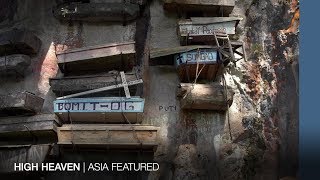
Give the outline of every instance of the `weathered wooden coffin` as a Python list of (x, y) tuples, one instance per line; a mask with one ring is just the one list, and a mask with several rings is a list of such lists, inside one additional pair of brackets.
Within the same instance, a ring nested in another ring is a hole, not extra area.
[(71, 20), (80, 21), (88, 21), (99, 22), (103, 21), (120, 22), (132, 21), (138, 17), (140, 9), (139, 10), (139, 5), (135, 4), (127, 3), (71, 3), (67, 4), (63, 4), (58, 6), (53, 12), (55, 17), (61, 20), (67, 21)]
[(211, 110), (224, 111), (231, 105), (233, 101), (233, 97), (234, 93), (232, 89), (228, 87), (226, 89), (221, 85), (217, 83), (211, 84), (197, 84), (185, 83), (181, 83), (180, 87), (178, 89), (177, 96), (181, 98), (180, 101), (180, 105), (182, 109), (190, 109), (207, 110)]
[[(69, 77), (57, 78), (51, 78), (49, 82), (52, 90), (57, 96), (63, 96), (77, 93), (86, 91), (100, 88), (108, 86), (120, 84), (122, 83), (120, 75), (114, 74), (109, 73), (109, 74), (100, 75), (80, 76)], [(123, 95), (123, 90), (118, 88), (118, 89), (111, 90), (103, 92), (103, 96), (116, 96)], [(132, 73), (126, 73), (126, 79), (127, 81), (131, 81), (138, 80), (139, 79), (136, 74)], [(138, 85), (133, 85), (128, 87), (131, 95), (135, 95), (137, 90)]]
[(100, 98), (74, 98), (59, 100), (54, 101), (54, 111), (61, 120), (65, 122), (79, 122), (102, 123), (140, 123), (142, 119), (141, 114), (144, 110), (144, 99), (136, 97), (127, 98), (121, 97), (102, 97)]
[(14, 54), (20, 54), (31, 55), (36, 54), (39, 50), (41, 46), (41, 40), (36, 36), (32, 33), (30, 31), (18, 29), (13, 29), (15, 30), (7, 31), (5, 32), (0, 34), (0, 56), (4, 56)]
[(30, 65), (31, 61), (29, 56), (21, 54), (14, 54), (16, 55), (12, 55), (4, 56), (0, 57), (0, 74), (3, 75), (23, 75), (26, 68)]
[(169, 48), (165, 48), (151, 49), (150, 52), (150, 56), (149, 65), (153, 66), (160, 65), (173, 65), (175, 64), (175, 60), (174, 58), (177, 54), (182, 53), (188, 52), (193, 50), (202, 49), (216, 48), (215, 46), (203, 45), (192, 45), (188, 46), (181, 46)]
[(242, 18), (232, 17), (192, 17), (192, 18), (185, 20), (180, 20), (178, 23), (178, 32), (182, 44), (186, 44), (186, 42), (201, 42), (214, 41), (214, 32), (217, 33), (235, 34), (235, 30), (237, 25), (241, 19)]
[(58, 145), (73, 145), (86, 147), (84, 146), (93, 146), (97, 147), (100, 146), (106, 148), (129, 149), (133, 148), (138, 149), (152, 149), (158, 146), (158, 134), (159, 128), (154, 126), (144, 125), (121, 125), (89, 124), (66, 124), (61, 127), (58, 127)]
[(62, 72), (69, 73), (84, 74), (92, 72), (107, 72), (112, 70), (116, 70), (127, 71), (131, 70), (135, 64), (135, 42), (129, 42), (125, 43), (121, 43), (93, 46), (65, 51), (57, 53), (58, 63), (59, 67)]
[(20, 93), (10, 94), (0, 94), (0, 116), (5, 116), (26, 115), (34, 115), (40, 112), (42, 108), (44, 100), (44, 99), (33, 94), (29, 92), (18, 92)]
[(58, 120), (54, 114), (42, 114), (40, 115), (31, 116), (21, 117), (23, 116), (17, 117), (1, 118), (0, 121), (0, 137), (2, 138), (6, 137), (7, 138), (22, 140), (23, 139), (32, 138), (32, 136), (40, 137), (43, 136), (56, 136), (56, 128), (61, 125), (60, 121)]
[(17, 171), (14, 171), (14, 163), (43, 163), (50, 152), (51, 148), (51, 145), (46, 144), (43, 144), (39, 145), (21, 145), (11, 146), (3, 147), (5, 146), (0, 147), (0, 173), (17, 173)]
[(164, 8), (169, 11), (173, 11), (198, 12), (208, 12), (215, 13), (215, 15), (226, 16), (228, 16), (232, 11), (235, 5), (235, 1), (233, 0), (163, 0), (164, 2)]
[[(197, 72), (200, 73), (197, 79), (200, 80), (214, 80), (216, 76), (220, 63), (218, 63), (218, 59), (217, 52), (215, 49), (198, 49), (200, 50), (195, 50), (175, 55), (174, 60), (175, 58), (175, 65), (177, 69), (179, 78), (180, 78), (180, 81), (185, 82), (193, 82), (197, 76)], [(198, 66), (198, 71), (197, 69)]]

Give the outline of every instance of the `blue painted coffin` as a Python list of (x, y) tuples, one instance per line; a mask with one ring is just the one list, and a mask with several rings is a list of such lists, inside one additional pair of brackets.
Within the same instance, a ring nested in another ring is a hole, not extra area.
[(62, 121), (67, 122), (88, 122), (111, 123), (128, 123), (127, 119), (132, 123), (141, 122), (140, 114), (143, 113), (144, 107), (144, 99), (137, 97), (126, 98), (124, 97), (98, 97), (94, 98), (74, 98), (59, 100), (54, 101), (54, 112)]

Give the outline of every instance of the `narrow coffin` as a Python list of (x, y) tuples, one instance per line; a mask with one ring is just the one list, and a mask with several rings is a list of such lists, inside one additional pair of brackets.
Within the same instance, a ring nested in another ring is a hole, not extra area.
[(139, 14), (139, 5), (130, 3), (70, 3), (68, 4), (64, 4), (60, 5), (54, 9), (54, 16), (58, 19), (66, 21), (72, 20), (85, 21), (102, 22), (100, 21), (122, 22), (131, 21), (137, 18)]
[(232, 11), (235, 5), (235, 1), (233, 0), (163, 0), (164, 2), (164, 8), (169, 11), (173, 11), (198, 12), (206, 12), (215, 13), (212, 15), (221, 16), (228, 16)]
[(70, 50), (65, 51), (57, 53), (58, 63), (59, 67), (62, 72), (73, 74), (86, 74), (90, 72), (107, 72), (113, 70), (121, 70), (128, 71), (132, 69), (135, 64), (135, 42), (128, 42), (126, 43), (119, 43), (94, 46)]
[(59, 100), (54, 101), (54, 111), (61, 120), (65, 122), (100, 123), (138, 123), (142, 121), (141, 114), (144, 110), (144, 99), (136, 97), (129, 98), (119, 97), (110, 97), (106, 98), (102, 97), (100, 98), (74, 98)]
[(20, 141), (20, 143), (25, 143), (29, 139), (47, 137), (52, 137), (54, 140), (56, 136), (56, 128), (61, 125), (59, 121), (54, 114), (43, 114), (39, 115), (22, 117), (0, 118), (0, 135), (1, 139), (6, 138), (10, 138), (10, 143)]
[(193, 82), (195, 79), (200, 80), (214, 80), (216, 76), (220, 63), (218, 63), (218, 59), (217, 52), (215, 49), (199, 49), (197, 50), (193, 50), (188, 52), (182, 53), (175, 55), (174, 60), (175, 58), (175, 65), (177, 69), (179, 78), (180, 78), (180, 81), (185, 82)]
[[(54, 78), (50, 79), (50, 85), (53, 92), (58, 96), (63, 96), (77, 93), (104, 87), (120, 84), (122, 83), (120, 75), (108, 73), (109, 74), (99, 75), (77, 76), (72, 77)], [(103, 92), (103, 96), (117, 96), (122, 95), (124, 94), (122, 88), (118, 89), (111, 90)], [(138, 76), (134, 73), (126, 73), (125, 75), (127, 81), (131, 81), (138, 80)], [(135, 95), (137, 90), (138, 85), (133, 85), (128, 87), (131, 95)]]
[(44, 99), (33, 94), (29, 92), (18, 92), (20, 93), (10, 94), (0, 94), (0, 117), (3, 116), (27, 115), (34, 115), (40, 112), (42, 108), (44, 100)]
[(58, 145), (73, 145), (87, 147), (91, 146), (96, 147), (100, 146), (106, 148), (133, 149), (131, 148), (141, 149), (152, 149), (158, 146), (158, 134), (159, 128), (157, 127), (145, 125), (121, 125), (89, 124), (76, 124), (68, 125), (66, 124), (58, 128)]
[[(45, 162), (47, 156), (52, 148), (52, 146), (48, 144), (43, 144), (39, 145), (21, 145), (9, 146), (5, 147), (5, 146), (0, 147), (0, 173), (15, 173), (19, 172), (14, 170), (14, 163), (21, 163), (25, 164), (30, 163), (37, 163), (41, 164), (41, 163)], [(39, 169), (40, 171), (40, 166)]]
[(217, 33), (225, 33), (231, 35), (235, 34), (235, 31), (236, 27), (241, 19), (242, 18), (232, 17), (192, 17), (192, 18), (185, 20), (180, 20), (178, 23), (178, 29), (180, 40), (182, 44), (186, 44), (186, 42), (201, 42), (214, 41), (214, 32)]
[(211, 84), (197, 84), (185, 83), (181, 83), (180, 87), (178, 89), (177, 95), (181, 98), (180, 100), (180, 104), (181, 108), (186, 109), (210, 110), (224, 111), (231, 105), (233, 101), (233, 97), (234, 93), (230, 87), (226, 88), (223, 86), (217, 83)]
[(22, 30), (14, 29), (15, 30), (7, 31), (5, 32), (0, 34), (0, 56), (4, 56), (14, 54), (20, 54), (31, 55), (35, 54), (39, 51), (41, 44), (41, 40), (31, 32), (26, 30)]
[(0, 75), (24, 75), (24, 73), (25, 69), (29, 66), (31, 61), (29, 56), (21, 54), (13, 54), (15, 55), (11, 55), (0, 57)]

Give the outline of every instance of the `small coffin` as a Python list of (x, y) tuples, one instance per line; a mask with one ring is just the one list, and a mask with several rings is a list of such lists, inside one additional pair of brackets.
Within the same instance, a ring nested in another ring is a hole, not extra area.
[(5, 118), (0, 119), (0, 137), (10, 137), (11, 139), (18, 140), (26, 140), (27, 138), (31, 138), (34, 136), (39, 137), (39, 138), (43, 136), (52, 136), (56, 137), (56, 128), (61, 125), (60, 123), (54, 114), (41, 114), (39, 115), (23, 117), (19, 117)]
[(175, 58), (175, 65), (177, 69), (179, 78), (183, 82), (193, 82), (197, 75), (197, 71), (199, 75), (197, 79), (200, 80), (214, 80), (216, 76), (219, 66), (217, 52), (215, 49), (198, 49), (200, 50), (195, 50), (175, 55), (174, 60)]
[(110, 97), (106, 98), (102, 97), (100, 98), (74, 98), (59, 100), (54, 101), (54, 111), (61, 120), (65, 122), (79, 122), (88, 123), (86, 122), (95, 123), (140, 123), (142, 119), (141, 116), (144, 110), (144, 99), (136, 97), (129, 98), (119, 97)]
[[(100, 75), (80, 76), (68, 77), (58, 78), (54, 78), (50, 79), (50, 85), (53, 92), (58, 96), (63, 96), (77, 93), (109, 86), (120, 84), (122, 83), (120, 75), (114, 74), (106, 74), (104, 75)], [(122, 88), (119, 92), (119, 87), (118, 89), (106, 91), (100, 94), (103, 94), (103, 96), (117, 96), (124, 94)], [(136, 74), (132, 73), (125, 73), (127, 82), (130, 81), (138, 80), (140, 78), (137, 78)], [(135, 95), (137, 88), (138, 85), (133, 85), (128, 87), (131, 95)]]
[(44, 99), (33, 94), (29, 92), (19, 92), (21, 93), (12, 94), (0, 95), (0, 116), (7, 116), (28, 115), (34, 115), (40, 112), (42, 108), (44, 100)]
[(68, 4), (63, 4), (58, 6), (54, 11), (54, 16), (58, 19), (66, 21), (72, 20), (79, 21), (88, 21), (99, 22), (103, 21), (120, 22), (132, 21), (138, 17), (140, 9), (139, 10), (139, 5), (135, 4), (127, 3), (72, 3)]
[(66, 124), (61, 127), (58, 127), (58, 145), (65, 145), (74, 146), (72, 145), (87, 147), (97, 147), (123, 149), (153, 149), (157, 147), (158, 143), (158, 134), (159, 128), (157, 127), (145, 125), (120, 125), (90, 124)]
[(29, 66), (31, 61), (29, 56), (21, 54), (14, 54), (16, 55), (11, 55), (0, 57), (0, 74), (3, 75), (24, 75), (24, 73), (25, 69)]
[(217, 33), (225, 33), (231, 35), (235, 34), (235, 30), (237, 25), (241, 19), (242, 18), (232, 17), (199, 17), (195, 18), (195, 17), (190, 19), (184, 20), (180, 20), (178, 23), (179, 28), (178, 30), (180, 38), (182, 44), (186, 44), (186, 42), (201, 42), (214, 41), (214, 32)]
[(35, 54), (39, 51), (41, 44), (41, 40), (31, 32), (26, 30), (22, 30), (14, 29), (15, 30), (5, 32), (0, 34), (0, 56), (4, 56), (14, 54), (20, 54), (31, 55)]
[(174, 11), (174, 12), (178, 11), (191, 12), (207, 12), (214, 13), (213, 15), (219, 16), (220, 15), (228, 16), (232, 11), (235, 5), (235, 0), (164, 0), (164, 8), (169, 11)]
[(73, 74), (86, 74), (92, 72), (92, 73), (97, 72), (105, 72), (113, 70), (121, 70), (128, 71), (132, 69), (135, 64), (135, 42), (128, 42), (129, 43), (106, 44), (108, 45), (93, 46), (60, 52), (57, 53), (58, 63), (59, 67), (62, 72)]
[(217, 83), (211, 84), (194, 84), (194, 85), (190, 83), (181, 83), (180, 87), (178, 89), (177, 95), (181, 98), (180, 101), (180, 106), (184, 109), (208, 110), (226, 111), (229, 105), (231, 105), (233, 101), (233, 97), (234, 93), (231, 88), (227, 88), (225, 94), (225, 88), (221, 85)]
[(25, 164), (30, 163), (37, 163), (41, 164), (41, 163), (45, 162), (47, 156), (52, 148), (52, 146), (47, 144), (42, 144), (40, 145), (19, 145), (3, 147), (0, 147), (0, 173), (16, 173), (18, 172), (14, 170), (14, 164), (17, 163), (21, 163)]

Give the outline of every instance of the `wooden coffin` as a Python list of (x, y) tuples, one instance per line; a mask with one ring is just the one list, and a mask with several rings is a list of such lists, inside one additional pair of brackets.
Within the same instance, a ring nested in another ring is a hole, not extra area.
[(73, 74), (73, 73), (77, 74), (87, 74), (95, 72), (107, 72), (113, 70), (119, 70), (128, 71), (132, 69), (135, 64), (135, 42), (128, 42), (126, 43), (107, 44), (105, 45), (93, 46), (65, 51), (57, 53), (58, 63), (59, 67), (62, 72)]
[(180, 87), (178, 89), (177, 96), (181, 98), (180, 101), (180, 107), (183, 109), (209, 110), (225, 111), (232, 103), (233, 101), (233, 97), (234, 93), (232, 89), (228, 87), (227, 89), (226, 87), (227, 98), (225, 92), (225, 88), (221, 85), (217, 83), (209, 84), (194, 84), (194, 85), (190, 83), (181, 83)]
[(42, 108), (44, 100), (44, 99), (33, 94), (29, 92), (18, 92), (20, 93), (10, 94), (0, 94), (0, 117), (3, 116), (7, 116), (26, 115), (34, 115), (40, 112)]
[(175, 60), (174, 58), (177, 54), (186, 52), (194, 50), (201, 49), (215, 48), (215, 46), (203, 45), (191, 45), (189, 46), (180, 46), (169, 48), (165, 48), (151, 49), (150, 52), (150, 56), (149, 65), (153, 66), (160, 65), (173, 65), (175, 64)]
[(144, 110), (144, 99), (136, 97), (129, 98), (119, 97), (110, 97), (106, 98), (102, 97), (100, 98), (74, 98), (58, 100), (54, 101), (54, 111), (61, 120), (65, 122), (77, 122), (88, 123), (86, 122), (95, 123), (140, 123), (142, 119), (141, 116)]
[[(100, 88), (108, 86), (120, 84), (122, 83), (120, 75), (114, 74), (109, 73), (109, 74), (100, 75), (80, 76), (69, 77), (57, 78), (51, 78), (49, 82), (51, 87), (51, 90), (58, 96), (63, 96), (77, 93), (86, 91)], [(118, 87), (117, 89), (106, 91), (99, 93), (103, 96), (115, 96), (124, 95), (122, 87), (120, 91)], [(128, 81), (132, 81), (137, 80), (139, 79), (136, 74), (132, 73), (126, 73), (126, 80)], [(135, 95), (137, 90), (138, 85), (133, 85), (128, 87), (131, 95)]]
[(4, 146), (0, 147), (0, 173), (17, 173), (19, 169), (14, 170), (14, 163), (24, 163), (22, 164), (29, 163), (40, 163), (38, 164), (45, 162), (45, 160), (47, 156), (52, 148), (52, 146), (48, 144), (43, 144), (39, 145), (24, 145)]
[(185, 43), (191, 44), (188, 42), (200, 42), (215, 41), (214, 36), (214, 32), (217, 33), (235, 34), (235, 30), (237, 25), (241, 19), (242, 18), (232, 17), (193, 17), (193, 18), (185, 20), (180, 20), (178, 23), (178, 34), (180, 38), (181, 44), (187, 44)]
[(59, 5), (55, 8), (53, 12), (55, 17), (60, 20), (67, 21), (73, 20), (76, 21), (86, 21), (99, 22), (103, 21), (120, 22), (132, 21), (138, 17), (140, 9), (139, 10), (139, 5), (135, 4), (127, 3), (75, 3), (71, 2), (73, 3)]
[(16, 54), (12, 55), (4, 56), (0, 57), (0, 74), (3, 75), (24, 75), (24, 72), (26, 68), (30, 65), (31, 61), (29, 56), (21, 54)]
[(179, 11), (190, 12), (207, 12), (214, 13), (214, 15), (221, 16), (228, 16), (232, 11), (235, 5), (235, 0), (163, 0), (164, 2), (164, 8), (169, 11), (173, 11), (175, 12)]
[(199, 75), (197, 79), (200, 80), (214, 80), (216, 76), (220, 63), (218, 63), (218, 59), (217, 52), (215, 49), (198, 49), (200, 50), (195, 50), (175, 55), (174, 60), (175, 58), (175, 63), (180, 81), (185, 82), (193, 82), (197, 75), (197, 71)]
[(7, 31), (5, 32), (0, 34), (0, 56), (4, 56), (14, 54), (20, 54), (31, 55), (36, 54), (39, 50), (41, 46), (41, 40), (31, 32), (26, 30), (22, 30), (14, 29), (15, 30)]
[(21, 117), (1, 118), (0, 121), (0, 136), (3, 141), (3, 137), (9, 138), (15, 140), (21, 140), (21, 141), (29, 139), (35, 137), (33, 136), (40, 138), (45, 136), (50, 137), (56, 137), (56, 128), (61, 125), (60, 121), (58, 120), (54, 114), (40, 114), (40, 115)]
[(158, 134), (159, 128), (157, 127), (145, 125), (121, 125), (89, 124), (66, 124), (61, 127), (58, 127), (58, 145), (65, 145), (74, 146), (72, 145), (87, 147), (97, 147), (121, 149), (152, 149), (158, 146)]

